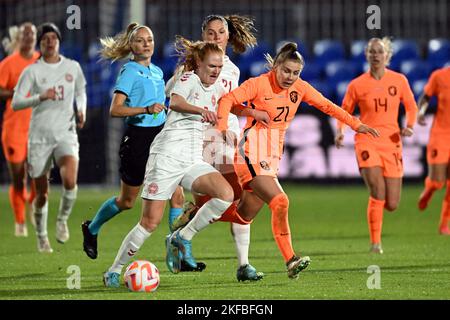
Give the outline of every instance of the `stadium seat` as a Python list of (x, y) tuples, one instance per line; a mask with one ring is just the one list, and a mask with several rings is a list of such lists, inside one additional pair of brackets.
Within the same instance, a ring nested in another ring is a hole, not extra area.
[(247, 50), (247, 51), (242, 54), (237, 56), (236, 62), (235, 62), (240, 70), (241, 74), (240, 80), (242, 81), (248, 78), (250, 74), (250, 70), (251, 64), (255, 61), (260, 61), (264, 59), (264, 55), (267, 53), (271, 54), (273, 58), (274, 56), (271, 51), (270, 46), (266, 42), (262, 41), (258, 41), (258, 46)]
[(300, 75), (301, 78), (306, 81), (319, 80), (320, 80), (321, 74), (321, 68), (315, 63), (306, 61), (303, 69)]
[(315, 58), (315, 62), (319, 64), (320, 66), (325, 67), (326, 64), (332, 61), (341, 60), (345, 59), (345, 52), (344, 45), (340, 41), (330, 40), (320, 40), (315, 42), (313, 50)]
[(101, 46), (99, 42), (98, 41), (94, 41), (89, 45), (88, 52), (88, 61), (98, 61), (100, 58), (100, 54)]
[(158, 66), (163, 70), (164, 76), (165, 81), (168, 81), (172, 76), (175, 70), (177, 62), (178, 62), (178, 57), (173, 42), (169, 42), (164, 45), (163, 50), (163, 59)]
[(305, 42), (299, 39), (286, 39), (277, 42), (275, 48), (276, 49), (275, 52), (279, 52), (278, 51), (285, 43), (289, 42), (293, 42), (297, 44), (298, 50), (301, 54), (305, 60), (308, 60), (310, 56), (310, 53), (308, 48)]
[(336, 88), (337, 83), (344, 81), (349, 81), (356, 77), (357, 73), (356, 68), (352, 62), (348, 62), (344, 60), (340, 60), (338, 61), (334, 61), (327, 64), (325, 68), (325, 73), (326, 79), (329, 85), (332, 89)]
[(250, 64), (249, 71), (249, 76), (251, 77), (255, 77), (260, 75), (268, 71), (267, 67), (267, 61), (265, 60), (258, 60), (260, 61), (255, 61)]
[(342, 81), (336, 84), (336, 102), (338, 105), (342, 105), (342, 102), (347, 90), (348, 84), (349, 86), (350, 81)]
[(357, 68), (357, 72), (360, 73), (364, 71), (364, 65), (366, 62), (365, 47), (366, 49), (367, 41), (365, 40), (356, 40), (351, 43), (350, 54), (350, 61), (352, 61), (356, 67)]
[(418, 59), (413, 59), (411, 60), (407, 60), (403, 61), (400, 65), (400, 72), (404, 74), (408, 79), (411, 85), (415, 80), (421, 79), (428, 78), (432, 70), (432, 66), (426, 61)]
[[(424, 88), (428, 81), (428, 79), (420, 79), (413, 82), (411, 88), (414, 94), (414, 96), (416, 100), (417, 101), (424, 92)], [(434, 107), (437, 106), (437, 98), (436, 96), (432, 96), (429, 102), (430, 107)]]
[(62, 43), (60, 47), (61, 53), (66, 57), (72, 59), (81, 63), (84, 59), (83, 58), (83, 51), (82, 47), (72, 43)]
[(444, 66), (446, 62), (450, 60), (450, 41), (446, 39), (442, 39), (436, 38), (438, 39), (433, 39), (429, 40), (428, 44), (427, 61), (432, 64), (433, 69), (440, 68)]
[(425, 84), (426, 86), (427, 80), (428, 79), (419, 79), (412, 82), (411, 88), (414, 94), (416, 101), (421, 95), (423, 92)]
[(309, 81), (310, 85), (312, 86), (322, 94), (322, 95), (331, 100), (333, 99), (333, 92), (327, 82), (318, 80), (312, 80), (314, 81)]
[(414, 40), (399, 39), (392, 41), (393, 49), (393, 56), (390, 65), (391, 70), (399, 71), (401, 63), (406, 60), (416, 59), (420, 59), (419, 48), (417, 44)]

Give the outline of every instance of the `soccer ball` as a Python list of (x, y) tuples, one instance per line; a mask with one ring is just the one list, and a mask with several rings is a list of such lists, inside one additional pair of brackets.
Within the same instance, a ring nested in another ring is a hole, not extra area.
[(139, 292), (151, 292), (155, 291), (158, 287), (160, 282), (160, 278), (159, 271), (156, 266), (152, 262), (142, 260), (138, 260), (131, 263), (126, 269), (124, 276), (124, 281), (126, 286), (130, 291)]

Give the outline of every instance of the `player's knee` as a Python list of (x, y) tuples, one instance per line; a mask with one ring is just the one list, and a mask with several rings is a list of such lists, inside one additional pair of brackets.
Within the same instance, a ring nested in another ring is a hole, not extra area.
[(289, 200), (288, 196), (284, 193), (281, 193), (276, 196), (270, 201), (269, 205), (272, 209), (273, 206), (275, 209), (287, 210), (289, 207)]
[(37, 207), (43, 207), (44, 205), (48, 200), (48, 192), (42, 193), (37, 192), (36, 195), (35, 200), (34, 200)]
[(140, 223), (144, 229), (146, 229), (147, 232), (152, 232), (157, 228), (160, 223), (160, 221), (156, 221), (147, 217), (143, 216), (141, 219)]
[(448, 180), (447, 181), (446, 186), (446, 190), (444, 198), (445, 198), (445, 200), (450, 202), (450, 179)]
[(398, 201), (386, 201), (385, 204), (385, 208), (386, 210), (391, 212), (396, 210), (398, 207)]
[(181, 188), (177, 188), (177, 189), (170, 200), (170, 204), (172, 208), (181, 208), (183, 205), (185, 197), (184, 196), (183, 191)]
[(63, 183), (64, 188), (67, 190), (72, 190), (77, 186), (76, 179), (65, 179), (65, 181)]
[(225, 186), (221, 188), (217, 191), (216, 198), (228, 202), (233, 202), (234, 198), (234, 194), (233, 190), (229, 184), (226, 184)]
[(371, 196), (376, 199), (385, 199), (385, 188), (376, 183), (369, 183), (368, 186), (369, 187)]

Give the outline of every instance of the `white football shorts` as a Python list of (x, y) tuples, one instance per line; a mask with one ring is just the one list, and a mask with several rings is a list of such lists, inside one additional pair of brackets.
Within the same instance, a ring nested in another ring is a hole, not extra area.
[(198, 178), (209, 173), (217, 173), (218, 171), (211, 165), (201, 160), (194, 162), (184, 162), (159, 153), (151, 153), (147, 162), (146, 171), (141, 197), (150, 200), (167, 200), (171, 198), (177, 187), (179, 185), (188, 190), (191, 191), (193, 182)]
[(37, 178), (43, 176), (53, 168), (53, 160), (56, 164), (62, 156), (72, 156), (79, 160), (79, 145), (77, 136), (73, 135), (66, 139), (55, 143), (41, 142), (38, 143), (34, 142), (28, 142), (28, 152), (27, 157), (28, 167), (28, 171), (31, 178)]

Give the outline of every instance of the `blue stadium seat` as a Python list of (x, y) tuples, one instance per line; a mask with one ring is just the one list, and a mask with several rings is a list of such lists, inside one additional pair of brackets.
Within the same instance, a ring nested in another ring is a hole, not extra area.
[(358, 73), (360, 73), (364, 71), (364, 64), (367, 62), (365, 53), (365, 49), (367, 44), (367, 40), (356, 40), (351, 43), (350, 56), (350, 61), (352, 61), (357, 68)]
[(400, 72), (404, 74), (409, 80), (410, 84), (419, 79), (428, 78), (432, 70), (432, 66), (426, 61), (418, 59), (414, 59), (408, 60), (403, 61), (400, 65)]
[(390, 65), (391, 70), (399, 71), (401, 63), (406, 60), (416, 59), (420, 59), (419, 45), (413, 40), (398, 39), (392, 42), (393, 48), (393, 56)]
[[(419, 98), (424, 92), (424, 88), (428, 81), (428, 79), (420, 79), (415, 81), (414, 81), (411, 87), (412, 90), (414, 94), (414, 96), (416, 100), (416, 102)], [(430, 107), (434, 107), (437, 106), (437, 98), (436, 96), (432, 96), (429, 102)]]
[(313, 50), (315, 57), (315, 62), (324, 67), (328, 63), (332, 61), (341, 60), (345, 59), (345, 52), (344, 45), (340, 41), (330, 40), (320, 40), (315, 42)]
[(70, 43), (62, 43), (60, 47), (61, 53), (66, 57), (72, 59), (76, 61), (81, 62), (84, 60), (83, 57), (83, 51), (82, 47), (77, 45), (78, 44)]
[(429, 40), (428, 44), (427, 61), (432, 64), (433, 69), (440, 68), (445, 65), (446, 62), (450, 60), (450, 41), (446, 39), (442, 39), (436, 38), (438, 39), (433, 39)]
[(320, 80), (321, 76), (321, 68), (315, 63), (306, 61), (305, 64), (304, 68), (301, 73), (300, 75), (301, 79), (306, 80), (304, 81)]
[(165, 44), (164, 43), (163, 50), (163, 57), (164, 59), (168, 58), (172, 58), (172, 57), (176, 56), (176, 52), (175, 47), (173, 42), (169, 42)]
[(333, 92), (327, 82), (318, 80), (312, 80), (314, 81), (309, 81), (309, 84), (312, 86), (322, 94), (322, 95), (331, 100), (333, 99)]
[(356, 41), (352, 41), (351, 45), (350, 54), (350, 58), (352, 61), (359, 62), (364, 62), (366, 61), (365, 48), (367, 44), (367, 40), (354, 40)]
[(158, 65), (162, 70), (164, 74), (164, 78), (167, 82), (172, 76), (175, 70), (176, 65), (178, 61), (178, 56), (176, 55), (176, 51), (173, 42), (169, 42), (164, 45), (163, 50), (163, 59)]
[(336, 84), (336, 102), (338, 105), (342, 105), (342, 102), (347, 90), (348, 84), (349, 86), (350, 81), (342, 81)]
[(335, 90), (337, 83), (344, 81), (349, 81), (357, 76), (357, 72), (356, 68), (353, 63), (343, 60), (338, 61), (334, 61), (327, 64), (325, 68), (325, 73), (326, 79), (331, 88)]
[(267, 72), (268, 71), (267, 66), (267, 61), (265, 60), (259, 60), (251, 63), (249, 69), (249, 76), (251, 77), (255, 77)]
[(426, 79), (419, 79), (412, 82), (411, 88), (414, 94), (416, 100), (420, 97), (423, 92), (425, 86), (428, 80)]
[(301, 54), (305, 60), (308, 60), (310, 56), (310, 53), (308, 48), (305, 42), (299, 39), (286, 39), (284, 40), (278, 41), (275, 47), (275, 53), (285, 44), (288, 42), (293, 42), (297, 44), (297, 49)]
[(94, 41), (89, 45), (88, 52), (88, 61), (98, 61), (100, 58), (100, 52), (101, 46), (99, 42), (98, 41)]
[(271, 51), (270, 46), (266, 42), (262, 41), (258, 41), (258, 46), (247, 50), (247, 51), (242, 54), (238, 56), (238, 59), (236, 59), (236, 64), (240, 70), (241, 74), (241, 81), (245, 80), (249, 77), (251, 64), (255, 61), (260, 61), (264, 59), (264, 55), (267, 53), (271, 54), (273, 58), (274, 56)]

